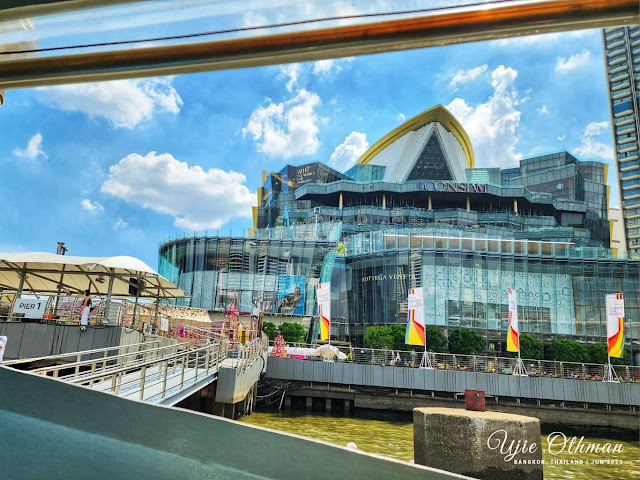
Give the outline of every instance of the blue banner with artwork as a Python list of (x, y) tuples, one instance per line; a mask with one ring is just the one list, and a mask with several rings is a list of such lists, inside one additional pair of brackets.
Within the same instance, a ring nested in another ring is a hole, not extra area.
[(306, 276), (279, 275), (279, 288), (278, 301), (276, 305), (276, 313), (280, 313), (284, 315), (302, 315), (304, 312), (305, 296)]

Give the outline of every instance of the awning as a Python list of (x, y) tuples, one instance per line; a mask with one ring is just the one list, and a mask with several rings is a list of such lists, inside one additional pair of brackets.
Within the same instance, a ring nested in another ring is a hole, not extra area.
[[(0, 290), (17, 292), (22, 282), (22, 293), (43, 293), (67, 295), (80, 295), (88, 288), (92, 295), (107, 295), (111, 284), (111, 297), (168, 298), (183, 298), (187, 294), (171, 282), (160, 275), (139, 259), (127, 256), (103, 257), (84, 257), (61, 255), (43, 252), (30, 252), (28, 253), (0, 253)], [(24, 282), (20, 281), (24, 274)]]

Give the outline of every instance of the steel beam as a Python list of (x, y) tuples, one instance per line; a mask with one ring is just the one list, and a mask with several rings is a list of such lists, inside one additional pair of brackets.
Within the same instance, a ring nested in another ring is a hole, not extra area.
[(0, 89), (6, 89), (165, 75), (243, 68), (362, 55), (476, 41), (490, 40), (517, 36), (640, 23), (638, 0), (555, 0), (505, 3), (490, 3), (458, 8), (453, 11), (440, 11), (427, 15), (379, 22), (224, 40), (57, 56), (27, 58), (0, 62)]

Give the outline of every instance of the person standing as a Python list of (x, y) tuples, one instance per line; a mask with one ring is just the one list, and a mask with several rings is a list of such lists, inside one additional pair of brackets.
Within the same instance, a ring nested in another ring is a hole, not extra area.
[(81, 331), (85, 331), (88, 324), (88, 321), (91, 309), (92, 301), (90, 297), (90, 291), (85, 289), (85, 296), (82, 303), (80, 311), (80, 327)]
[(0, 364), (4, 363), (3, 362), (3, 358), (7, 341), (7, 337), (5, 336), (0, 336)]

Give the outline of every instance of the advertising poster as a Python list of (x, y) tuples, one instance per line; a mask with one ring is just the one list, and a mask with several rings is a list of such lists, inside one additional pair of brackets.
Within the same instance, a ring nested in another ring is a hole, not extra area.
[(425, 332), (424, 309), (424, 301), (422, 288), (415, 288), (408, 290), (408, 309), (407, 324), (405, 338), (405, 343), (411, 345), (425, 345)]
[(284, 315), (303, 315), (304, 309), (306, 278), (305, 276), (281, 275), (279, 277), (278, 302), (275, 311)]
[(620, 358), (623, 352), (624, 336), (624, 319), (625, 315), (624, 298), (622, 293), (610, 294), (606, 295), (606, 314), (608, 353), (610, 357)]

